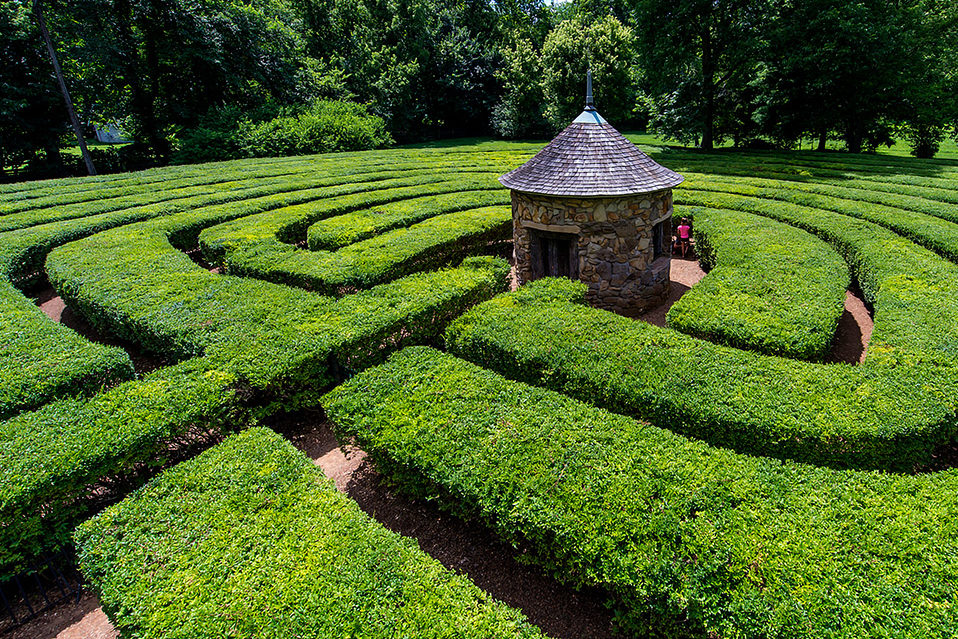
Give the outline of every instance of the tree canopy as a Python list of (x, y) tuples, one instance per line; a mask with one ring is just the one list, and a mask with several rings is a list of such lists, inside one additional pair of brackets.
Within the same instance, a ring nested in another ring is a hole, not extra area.
[[(46, 14), (79, 111), (87, 123), (120, 121), (155, 163), (168, 162), (183, 136), (228, 111), (255, 122), (300, 112), (319, 98), (358, 102), (383, 120), (396, 141), (488, 134), (516, 137), (547, 136), (565, 125), (582, 107), (585, 68), (592, 68), (598, 109), (618, 127), (645, 127), (681, 142), (709, 148), (721, 142), (791, 146), (802, 140), (840, 141), (848, 151), (870, 150), (897, 137), (909, 141), (916, 155), (930, 158), (958, 122), (958, 8), (948, 0), (580, 0), (557, 4), (536, 0), (76, 0), (48, 5)], [(0, 0), (0, 54), (6, 71), (2, 77), (0, 164), (9, 168), (46, 158), (55, 165), (66, 122), (28, 0)]]

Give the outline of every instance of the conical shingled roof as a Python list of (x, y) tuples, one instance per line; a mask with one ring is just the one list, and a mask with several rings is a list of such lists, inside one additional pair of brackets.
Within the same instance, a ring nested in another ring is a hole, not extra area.
[(591, 197), (606, 196), (621, 196), (655, 192), (675, 187), (684, 180), (683, 176), (660, 165), (640, 150), (600, 116), (595, 110), (588, 108), (528, 162), (499, 178), (500, 183), (508, 188), (529, 193), (546, 195)]

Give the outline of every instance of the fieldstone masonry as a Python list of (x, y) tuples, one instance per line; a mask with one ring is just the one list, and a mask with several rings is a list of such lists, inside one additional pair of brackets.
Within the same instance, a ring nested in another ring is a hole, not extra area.
[[(655, 192), (617, 197), (555, 197), (512, 190), (512, 206), (514, 226), (514, 250), (517, 279), (521, 285), (534, 279), (535, 242), (536, 234), (557, 234), (574, 236), (579, 278), (588, 285), (587, 300), (590, 304), (626, 315), (635, 316), (664, 302), (669, 294), (672, 199), (671, 188)], [(664, 227), (664, 254), (656, 260), (654, 252), (653, 229), (661, 222)]]

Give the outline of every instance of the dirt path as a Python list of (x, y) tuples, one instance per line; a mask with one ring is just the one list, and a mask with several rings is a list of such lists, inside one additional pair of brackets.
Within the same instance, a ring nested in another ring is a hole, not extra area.
[(321, 411), (311, 411), (288, 416), (267, 425), (284, 435), (323, 469), (324, 473), (335, 481), (338, 488), (358, 503), (364, 511), (389, 529), (417, 540), (422, 549), (449, 569), (467, 576), (479, 587), (504, 603), (522, 610), (531, 622), (555, 639), (606, 639), (612, 637), (612, 617), (604, 605), (605, 597), (599, 592), (573, 590), (544, 575), (537, 568), (517, 563), (517, 551), (499, 541), (488, 529), (478, 524), (466, 522), (442, 512), (433, 506), (406, 499), (385, 486), (382, 478), (362, 451), (349, 446), (344, 452)]
[[(308, 411), (278, 418), (267, 424), (307, 454), (342, 491), (357, 502), (364, 511), (391, 530), (416, 539), (422, 549), (450, 569), (468, 576), (475, 584), (498, 599), (523, 611), (531, 622), (556, 639), (611, 639), (612, 617), (604, 605), (605, 596), (597, 592), (577, 592), (540, 573), (536, 568), (518, 563), (516, 551), (497, 540), (493, 534), (479, 524), (464, 522), (433, 507), (406, 499), (383, 485), (382, 479), (363, 451), (352, 447), (342, 449), (321, 411)], [(5, 639), (115, 639), (118, 635), (93, 595), (86, 593), (78, 605), (71, 601), (53, 608), (18, 629), (0, 634)], [(829, 361), (856, 363), (864, 359), (874, 322), (862, 299), (849, 291)], [(667, 302), (643, 315), (639, 319), (664, 327), (667, 312), (680, 297), (706, 275), (695, 260), (673, 259), (671, 267), (672, 290)], [(46, 289), (34, 296), (39, 307), (53, 320), (59, 322), (96, 341), (109, 343), (63, 303), (52, 289)], [(163, 363), (136, 353), (137, 371), (152, 370)]]
[(697, 260), (689, 259), (683, 259), (672, 257), (670, 271), (670, 296), (664, 303), (640, 316), (638, 319), (660, 327), (666, 327), (666, 315), (669, 309), (689, 290), (703, 278), (706, 274), (701, 268)]
[[(844, 311), (840, 319), (830, 354), (826, 357), (826, 362), (856, 364), (862, 362), (865, 358), (873, 327), (873, 318), (857, 290), (846, 291)], [(671, 286), (669, 298), (661, 305), (641, 315), (638, 319), (661, 327), (667, 326), (666, 317), (668, 311), (680, 298), (706, 275), (696, 260), (673, 258), (670, 271)]]
[(873, 318), (860, 296), (857, 292), (847, 291), (844, 306), (844, 311), (839, 321), (831, 352), (826, 361), (834, 363), (841, 362), (855, 364), (864, 361), (873, 329)]

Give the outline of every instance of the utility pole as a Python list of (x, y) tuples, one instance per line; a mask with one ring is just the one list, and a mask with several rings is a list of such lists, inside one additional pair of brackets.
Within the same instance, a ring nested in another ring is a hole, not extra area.
[(54, 69), (77, 139), (89, 175), (96, 175), (96, 171), (90, 154), (85, 142), (84, 136), (71, 99), (47, 26), (42, 13), (41, 0), (33, 0), (33, 8), (50, 56)]

